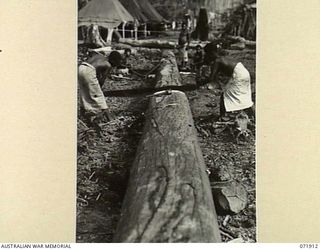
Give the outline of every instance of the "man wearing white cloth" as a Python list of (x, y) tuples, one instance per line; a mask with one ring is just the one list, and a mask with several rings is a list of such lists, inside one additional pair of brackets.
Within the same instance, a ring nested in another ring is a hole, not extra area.
[(110, 121), (111, 118), (108, 106), (104, 95), (101, 89), (107, 74), (108, 74), (112, 67), (107, 58), (101, 55), (97, 54), (90, 57), (86, 62), (82, 62), (79, 66), (78, 73), (79, 93), (80, 103), (81, 107), (88, 116), (94, 118), (104, 115), (108, 115), (107, 116)]
[(231, 112), (244, 110), (250, 116), (254, 115), (252, 110), (253, 104), (252, 99), (251, 86), (250, 75), (247, 69), (240, 62), (236, 62), (228, 58), (224, 57), (217, 57), (217, 53), (213, 52), (215, 60), (212, 65), (212, 69), (210, 78), (212, 81), (216, 80), (219, 72), (225, 75), (231, 77), (227, 83), (223, 88), (223, 93), (221, 97), (220, 104), (220, 117), (223, 117), (227, 112)]

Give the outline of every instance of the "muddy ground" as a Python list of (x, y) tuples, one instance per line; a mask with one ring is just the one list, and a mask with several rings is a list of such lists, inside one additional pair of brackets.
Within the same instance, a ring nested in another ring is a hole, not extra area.
[[(147, 93), (133, 93), (123, 96), (108, 96), (107, 85), (104, 89), (108, 103), (116, 118), (112, 122), (102, 121), (100, 125), (104, 134), (100, 135), (86, 123), (84, 118), (79, 114), (78, 127), (78, 162), (77, 185), (77, 242), (111, 242), (119, 219), (122, 201), (125, 194), (129, 171), (132, 164), (142, 131), (144, 122), (144, 114), (148, 105)], [(193, 90), (185, 91), (188, 97), (198, 133), (199, 140), (209, 174), (209, 178), (213, 182), (217, 180), (217, 173), (219, 173), (219, 180), (234, 180), (243, 185), (248, 193), (248, 203), (245, 209), (238, 214), (232, 215), (226, 224), (222, 223), (226, 219), (226, 215), (219, 215), (218, 220), (223, 241), (226, 242), (241, 236), (247, 242), (256, 242), (256, 236), (255, 153), (255, 139), (254, 135), (243, 145), (237, 145), (229, 133), (220, 129), (215, 129), (214, 125), (219, 115), (219, 102), (221, 90), (209, 89), (206, 84)], [(255, 91), (255, 50), (245, 50), (243, 51), (227, 51), (228, 55), (241, 61), (247, 68), (251, 74), (253, 91)], [(132, 59), (133, 65), (139, 68), (149, 68), (160, 59), (159, 55), (136, 54)], [(134, 80), (117, 80), (107, 79), (105, 85), (139, 84), (145, 80), (138, 77), (130, 76)], [(183, 81), (194, 82), (196, 76), (183, 76)]]

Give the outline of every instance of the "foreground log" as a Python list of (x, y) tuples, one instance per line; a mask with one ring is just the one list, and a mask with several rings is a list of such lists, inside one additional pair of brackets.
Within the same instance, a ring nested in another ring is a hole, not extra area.
[(182, 85), (181, 76), (180, 76), (175, 56), (173, 52), (167, 50), (162, 53), (162, 58), (160, 62), (158, 70), (156, 73), (156, 81), (155, 88), (161, 88), (173, 86), (180, 86)]
[(163, 91), (159, 94), (155, 93), (150, 102), (143, 133), (130, 174), (130, 178), (126, 195), (124, 200), (121, 219), (114, 237), (114, 242), (221, 242), (213, 199), (203, 157), (198, 142), (190, 108), (186, 95), (179, 91)]

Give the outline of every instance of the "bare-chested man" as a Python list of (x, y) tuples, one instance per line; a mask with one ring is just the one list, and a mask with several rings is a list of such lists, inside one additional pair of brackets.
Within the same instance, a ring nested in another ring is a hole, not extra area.
[(112, 66), (108, 59), (104, 56), (99, 54), (95, 54), (88, 58), (86, 62), (82, 62), (79, 66), (78, 73), (79, 93), (80, 101), (81, 108), (90, 116), (99, 116), (102, 114), (106, 114), (109, 119), (111, 119), (109, 109), (105, 99), (105, 97), (101, 89), (107, 75), (111, 71)]
[(226, 76), (230, 78), (226, 85), (222, 87), (223, 91), (220, 102), (220, 117), (222, 117), (228, 112), (238, 111), (243, 110), (247, 112), (251, 117), (253, 114), (252, 107), (253, 105), (251, 92), (251, 88), (250, 75), (248, 71), (241, 62), (238, 62), (230, 58), (224, 57), (219, 57), (217, 51), (217, 47), (213, 45), (209, 45), (209, 49), (205, 50), (208, 58), (210, 58), (211, 62), (211, 70), (210, 81), (215, 82), (217, 81), (218, 74), (221, 73)]
[(181, 61), (181, 68), (185, 68), (187, 66), (188, 62), (188, 48), (190, 41), (190, 35), (186, 23), (184, 23), (183, 22), (181, 31), (179, 35), (179, 41), (178, 41), (180, 53)]

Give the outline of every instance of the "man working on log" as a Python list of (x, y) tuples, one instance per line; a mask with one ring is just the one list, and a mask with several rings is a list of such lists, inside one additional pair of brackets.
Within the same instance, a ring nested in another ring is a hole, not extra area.
[(218, 54), (217, 45), (213, 43), (206, 45), (205, 51), (206, 55), (206, 61), (211, 61), (211, 74), (209, 80), (216, 83), (219, 72), (226, 76), (230, 78), (225, 86), (222, 86), (223, 92), (221, 96), (220, 103), (220, 118), (224, 117), (228, 112), (232, 112), (244, 110), (249, 116), (254, 116), (253, 105), (251, 91), (250, 73), (248, 71), (241, 62), (236, 61), (226, 57), (219, 57)]
[(126, 48), (124, 52), (123, 60), (122, 62), (122, 66), (129, 67), (131, 66), (129, 60), (130, 62), (130, 58), (132, 54), (132, 53), (131, 49), (127, 48)]
[(181, 60), (181, 68), (185, 68), (187, 66), (188, 60), (188, 48), (190, 41), (190, 36), (189, 32), (185, 23), (182, 24), (182, 29), (179, 36), (179, 44)]
[(97, 127), (97, 122), (105, 115), (107, 116), (108, 120), (112, 120), (112, 116), (110, 112), (103, 93), (101, 87), (103, 85), (107, 75), (110, 71), (113, 66), (117, 66), (117, 63), (121, 63), (121, 55), (119, 54), (116, 55), (111, 53), (108, 60), (105, 56), (98, 54), (94, 54), (89, 57), (86, 62), (82, 62), (79, 66), (78, 72), (79, 94), (81, 109), (89, 121), (93, 125)]
[(196, 75), (197, 81), (200, 76), (201, 78), (201, 68), (203, 64), (203, 54), (201, 45), (197, 45), (196, 47), (196, 51), (193, 58), (193, 68), (196, 73)]

